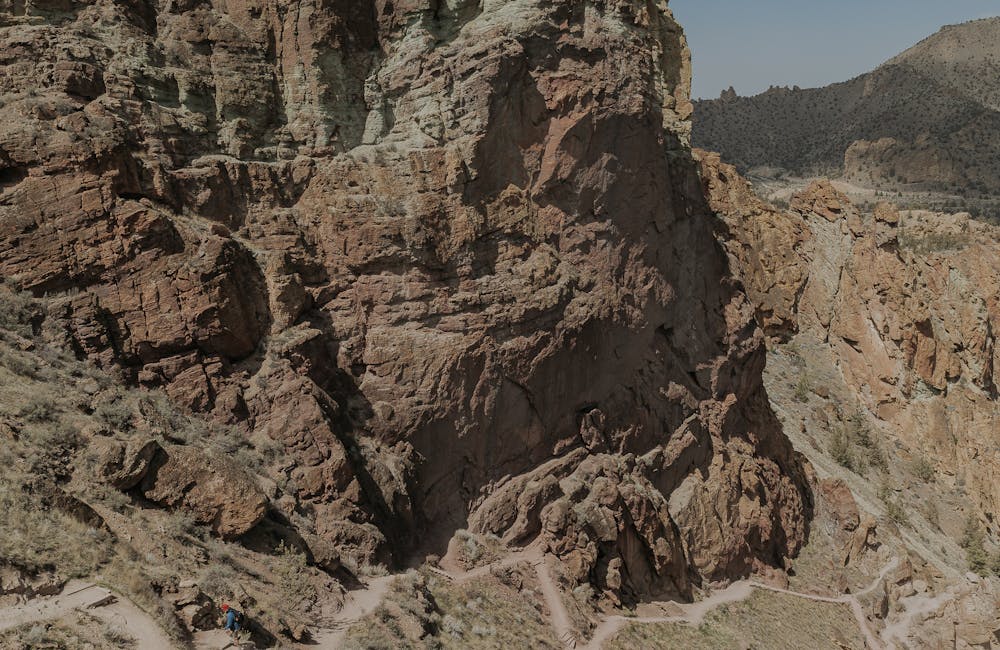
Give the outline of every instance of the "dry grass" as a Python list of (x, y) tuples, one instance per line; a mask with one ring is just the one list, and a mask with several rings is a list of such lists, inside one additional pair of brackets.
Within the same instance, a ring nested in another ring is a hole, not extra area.
[(514, 576), (513, 584), (505, 584), (491, 577), (456, 585), (437, 579), (429, 580), (430, 590), (442, 614), (441, 648), (458, 650), (464, 648), (499, 650), (523, 646), (527, 643), (534, 649), (563, 647), (555, 636), (545, 613), (541, 612), (540, 605), (544, 600), (531, 572), (526, 570)]
[[(37, 311), (35, 302), (0, 285), (0, 467), (0, 507), (4, 522), (0, 542), (0, 560), (31, 572), (52, 572), (64, 578), (87, 577), (120, 592), (154, 617), (182, 648), (187, 634), (160, 592), (163, 586), (194, 579), (210, 598), (236, 601), (250, 617), (275, 635), (314, 620), (319, 598), (317, 585), (329, 585), (330, 578), (309, 565), (301, 552), (277, 544), (249, 548), (215, 539), (187, 513), (156, 508), (99, 482), (94, 451), (87, 445), (97, 436), (127, 441), (136, 435), (240, 456), (242, 465), (251, 471), (279, 455), (270, 440), (253, 440), (225, 428), (184, 414), (162, 394), (123, 388), (105, 373), (47, 342), (29, 321)], [(100, 510), (112, 532), (102, 531), (56, 507), (65, 494)], [(17, 634), (43, 635), (48, 632), (28, 629)], [(53, 647), (75, 647), (68, 641), (53, 642)], [(0, 647), (16, 647), (13, 641)]]
[(538, 605), (543, 599), (534, 581), (533, 571), (526, 564), (517, 569), (455, 585), (431, 573), (412, 573), (397, 579), (382, 605), (373, 614), (351, 628), (345, 643), (345, 650), (364, 650), (410, 648), (504, 650), (523, 647), (556, 649), (563, 647), (555, 637), (547, 618)]
[(116, 626), (105, 623), (86, 613), (78, 612), (72, 617), (53, 623), (46, 624), (38, 623), (19, 626), (0, 633), (0, 646), (6, 650), (139, 650), (136, 640)]
[(743, 648), (756, 648), (772, 650), (800, 650), (806, 647), (815, 650), (854, 648), (864, 650), (865, 643), (852, 613), (846, 605), (819, 603), (792, 596), (770, 592), (756, 591), (748, 600), (724, 607), (709, 615), (703, 624), (697, 627), (674, 624), (630, 624), (606, 644), (607, 650), (631, 650), (638, 647), (647, 650), (713, 650)]
[(509, 551), (500, 539), (493, 535), (480, 535), (464, 530), (457, 530), (454, 537), (458, 540), (458, 562), (468, 570), (488, 565), (501, 559), (507, 555)]

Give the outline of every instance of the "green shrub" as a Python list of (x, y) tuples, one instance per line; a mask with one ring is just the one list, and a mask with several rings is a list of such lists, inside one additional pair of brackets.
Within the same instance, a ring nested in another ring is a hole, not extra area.
[(22, 337), (29, 337), (33, 335), (32, 321), (36, 318), (38, 311), (37, 306), (31, 294), (19, 291), (9, 282), (0, 283), (0, 330), (6, 330), (11, 331)]
[(5, 351), (0, 354), (0, 364), (16, 375), (29, 378), (38, 378), (40, 369), (37, 360), (31, 356), (16, 353), (12, 351)]
[(913, 463), (911, 467), (914, 476), (926, 483), (930, 482), (934, 479), (935, 473), (935, 469), (932, 463), (924, 456), (919, 456)]
[(45, 396), (35, 394), (31, 396), (21, 407), (19, 415), (26, 420), (33, 422), (52, 422), (55, 418), (55, 409), (51, 399)]
[(890, 498), (885, 504), (888, 518), (898, 525), (904, 525), (908, 523), (908, 518), (904, 508), (897, 498)]
[(126, 400), (116, 395), (113, 399), (102, 403), (95, 409), (95, 414), (110, 427), (116, 432), (127, 433), (132, 431), (134, 427), (134, 423), (135, 413), (131, 405)]
[(830, 443), (829, 452), (832, 458), (840, 465), (852, 471), (856, 471), (857, 466), (850, 442), (844, 430), (839, 430), (834, 433)]
[(904, 506), (884, 478), (878, 489), (878, 497), (883, 503), (886, 509), (886, 515), (891, 521), (898, 525), (906, 525), (909, 521)]
[(969, 570), (980, 575), (985, 575), (991, 560), (985, 548), (985, 535), (975, 515), (969, 515), (965, 524), (960, 544), (966, 552), (967, 563)]
[(236, 572), (228, 565), (220, 564), (213, 564), (204, 571), (199, 582), (201, 589), (207, 594), (212, 597), (225, 599), (232, 598), (235, 594), (235, 589), (238, 576)]
[(807, 402), (812, 391), (810, 383), (806, 375), (802, 374), (795, 386), (794, 391), (794, 396), (796, 400), (803, 403)]

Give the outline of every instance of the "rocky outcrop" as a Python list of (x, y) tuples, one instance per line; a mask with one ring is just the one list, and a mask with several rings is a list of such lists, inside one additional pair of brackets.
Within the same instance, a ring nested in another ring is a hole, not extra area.
[[(918, 572), (908, 560), (899, 562), (870, 597), (870, 617), (884, 621), (883, 640), (910, 647), (987, 645), (998, 628), (996, 582), (966, 573), (966, 555), (956, 544), (970, 527), (980, 527), (996, 539), (996, 473), (1000, 460), (992, 443), (997, 415), (995, 330), (998, 324), (997, 270), (1000, 266), (999, 230), (967, 216), (900, 210), (885, 202), (868, 214), (856, 207), (828, 181), (817, 182), (793, 198), (787, 211), (757, 200), (750, 185), (716, 155), (698, 151), (706, 194), (719, 217), (719, 236), (771, 336), (767, 382), (778, 411), (795, 442), (827, 475), (832, 471), (848, 478), (818, 482), (814, 543), (825, 550), (816, 575), (839, 575), (834, 559), (853, 570), (879, 571), (873, 558), (906, 555), (926, 563)], [(994, 552), (992, 541), (979, 554)]]
[(142, 495), (152, 501), (171, 508), (181, 508), (191, 514), (197, 523), (210, 526), (214, 533), (225, 539), (233, 539), (249, 531), (264, 518), (268, 501), (260, 489), (250, 477), (227, 458), (207, 454), (204, 450), (179, 446), (165, 446), (157, 452), (138, 486)]
[(51, 596), (60, 593), (67, 582), (53, 574), (44, 572), (38, 573), (33, 573), (21, 567), (5, 563), (0, 564), (0, 604), (7, 605), (16, 604), (28, 599), (43, 596)]
[(145, 477), (156, 454), (162, 450), (160, 446), (154, 439), (139, 443), (126, 443), (106, 438), (96, 438), (90, 445), (95, 454), (101, 480), (120, 490), (131, 490)]
[[(696, 157), (700, 160), (704, 193), (713, 210), (724, 218), (719, 224), (720, 240), (731, 260), (734, 269), (741, 277), (748, 295), (756, 307), (758, 320), (769, 336), (785, 338), (797, 331), (799, 299), (808, 277), (808, 265), (803, 257), (812, 234), (798, 221), (758, 198), (751, 187), (732, 166), (723, 163), (719, 154), (696, 149)], [(827, 206), (816, 206), (828, 213)]]
[[(831, 422), (857, 417), (884, 439), (881, 447), (890, 453), (889, 466), (917, 494), (921, 482), (932, 481), (937, 487), (927, 497), (932, 503), (946, 496), (963, 508), (957, 513), (942, 501), (942, 527), (957, 539), (967, 515), (979, 520), (993, 534), (998, 533), (993, 517), (999, 497), (994, 479), (1000, 460), (990, 442), (998, 411), (995, 377), (1000, 358), (994, 341), (1000, 317), (998, 229), (961, 214), (952, 215), (900, 210), (885, 202), (866, 215), (827, 182), (818, 182), (793, 199), (789, 211), (779, 211), (750, 197), (751, 188), (715, 155), (702, 153), (702, 173), (708, 196), (724, 221), (731, 259), (749, 287), (771, 287), (753, 294), (763, 315), (783, 314), (780, 342), (796, 332), (806, 336), (795, 343), (810, 346), (799, 381), (804, 388), (821, 359), (828, 359), (834, 369), (827, 386), (810, 388), (822, 397), (841, 384), (847, 393)], [(747, 250), (766, 258), (762, 263), (747, 263)]]
[[(273, 503), (288, 519), (308, 512), (317, 536), (361, 561), (401, 559), (417, 538), (437, 547), (467, 520), (519, 541), (539, 534), (585, 578), (600, 566), (602, 587), (637, 594), (745, 573), (757, 565), (782, 565), (806, 537), (811, 501), (802, 465), (771, 413), (760, 381), (765, 349), (752, 309), (716, 242), (689, 153), (689, 59), (683, 36), (663, 1), (297, 2), (270, 0), (217, 6), (159, 3), (127, 8), (107, 3), (78, 4), (54, 17), (31, 4), (0, 4), (7, 15), (0, 31), (5, 100), (0, 113), (0, 272), (50, 301), (49, 325), (81, 354), (121, 371), (127, 381), (164, 391), (190, 409), (272, 441), (280, 450), (265, 471), (276, 485)], [(260, 499), (229, 509), (214, 462), (177, 446), (139, 485), (148, 498), (170, 505), (183, 503), (226, 535), (240, 534), (262, 512)], [(540, 471), (558, 464), (564, 483), (554, 487)], [(131, 482), (131, 468), (121, 464), (110, 475), (120, 483)], [(531, 497), (510, 487), (539, 485)]]
[(234, 539), (248, 532), (264, 518), (269, 501), (252, 477), (236, 465), (235, 461), (219, 449), (207, 450), (193, 446), (162, 445), (155, 440), (138, 439), (128, 442), (99, 437), (88, 443), (96, 458), (97, 479), (119, 490), (130, 491), (134, 489), (143, 497), (166, 507), (185, 511), (199, 524), (210, 526), (214, 533), (226, 539)]
[(219, 625), (219, 610), (217, 605), (194, 583), (190, 581), (184, 581), (177, 583), (171, 583), (160, 586), (159, 591), (163, 600), (173, 606), (177, 617), (187, 630), (191, 632), (202, 630), (216, 629)]

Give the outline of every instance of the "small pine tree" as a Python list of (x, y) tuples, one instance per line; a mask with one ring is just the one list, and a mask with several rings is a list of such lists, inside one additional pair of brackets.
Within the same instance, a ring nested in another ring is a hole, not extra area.
[(971, 515), (967, 518), (963, 531), (963, 535), (960, 544), (965, 551), (969, 570), (981, 575), (985, 575), (990, 561), (984, 545), (985, 536), (975, 516)]
[(856, 464), (854, 456), (852, 452), (849, 438), (845, 431), (841, 429), (833, 433), (829, 450), (832, 457), (838, 464), (852, 471), (856, 470)]

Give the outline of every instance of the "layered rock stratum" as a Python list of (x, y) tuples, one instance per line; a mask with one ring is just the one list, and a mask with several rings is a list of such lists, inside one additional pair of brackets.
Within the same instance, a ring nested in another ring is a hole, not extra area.
[(998, 532), (992, 519), (997, 506), (995, 473), (999, 458), (991, 440), (998, 415), (995, 373), (1000, 361), (994, 338), (1000, 321), (1000, 297), (997, 293), (1000, 252), (1000, 230), (962, 214), (951, 215), (916, 211), (900, 211), (888, 203), (879, 204), (872, 213), (863, 213), (828, 183), (818, 182), (794, 198), (788, 211), (779, 210), (757, 199), (744, 181), (715, 155), (702, 154), (707, 193), (732, 232), (731, 254), (759, 308), (765, 328), (777, 341), (810, 340), (825, 351), (803, 357), (828, 357), (841, 380), (854, 393), (851, 402), (864, 410), (907, 460), (921, 459), (935, 468), (938, 479), (961, 492), (993, 535)]
[[(663, 3), (430, 0), (338, 2), (3, 2), (0, 9), (0, 274), (44, 301), (37, 328), (131, 386), (162, 391), (187, 411), (208, 417), (259, 459), (249, 464), (223, 453), (207, 462), (180, 440), (168, 437), (143, 460), (144, 440), (116, 440), (95, 476), (161, 506), (187, 512), (228, 539), (252, 529), (264, 514), (318, 565), (404, 563), (414, 552), (442, 551), (454, 531), (465, 526), (519, 545), (538, 539), (563, 561), (572, 584), (588, 583), (613, 599), (662, 594), (691, 597), (693, 585), (786, 564), (806, 540), (812, 504), (805, 465), (780, 430), (763, 388), (764, 338), (754, 311), (720, 248), (689, 150), (689, 57), (682, 32)], [(242, 499), (236, 513), (226, 509), (228, 487)], [(86, 431), (84, 449), (107, 432)], [(260, 488), (242, 488), (250, 470)]]

